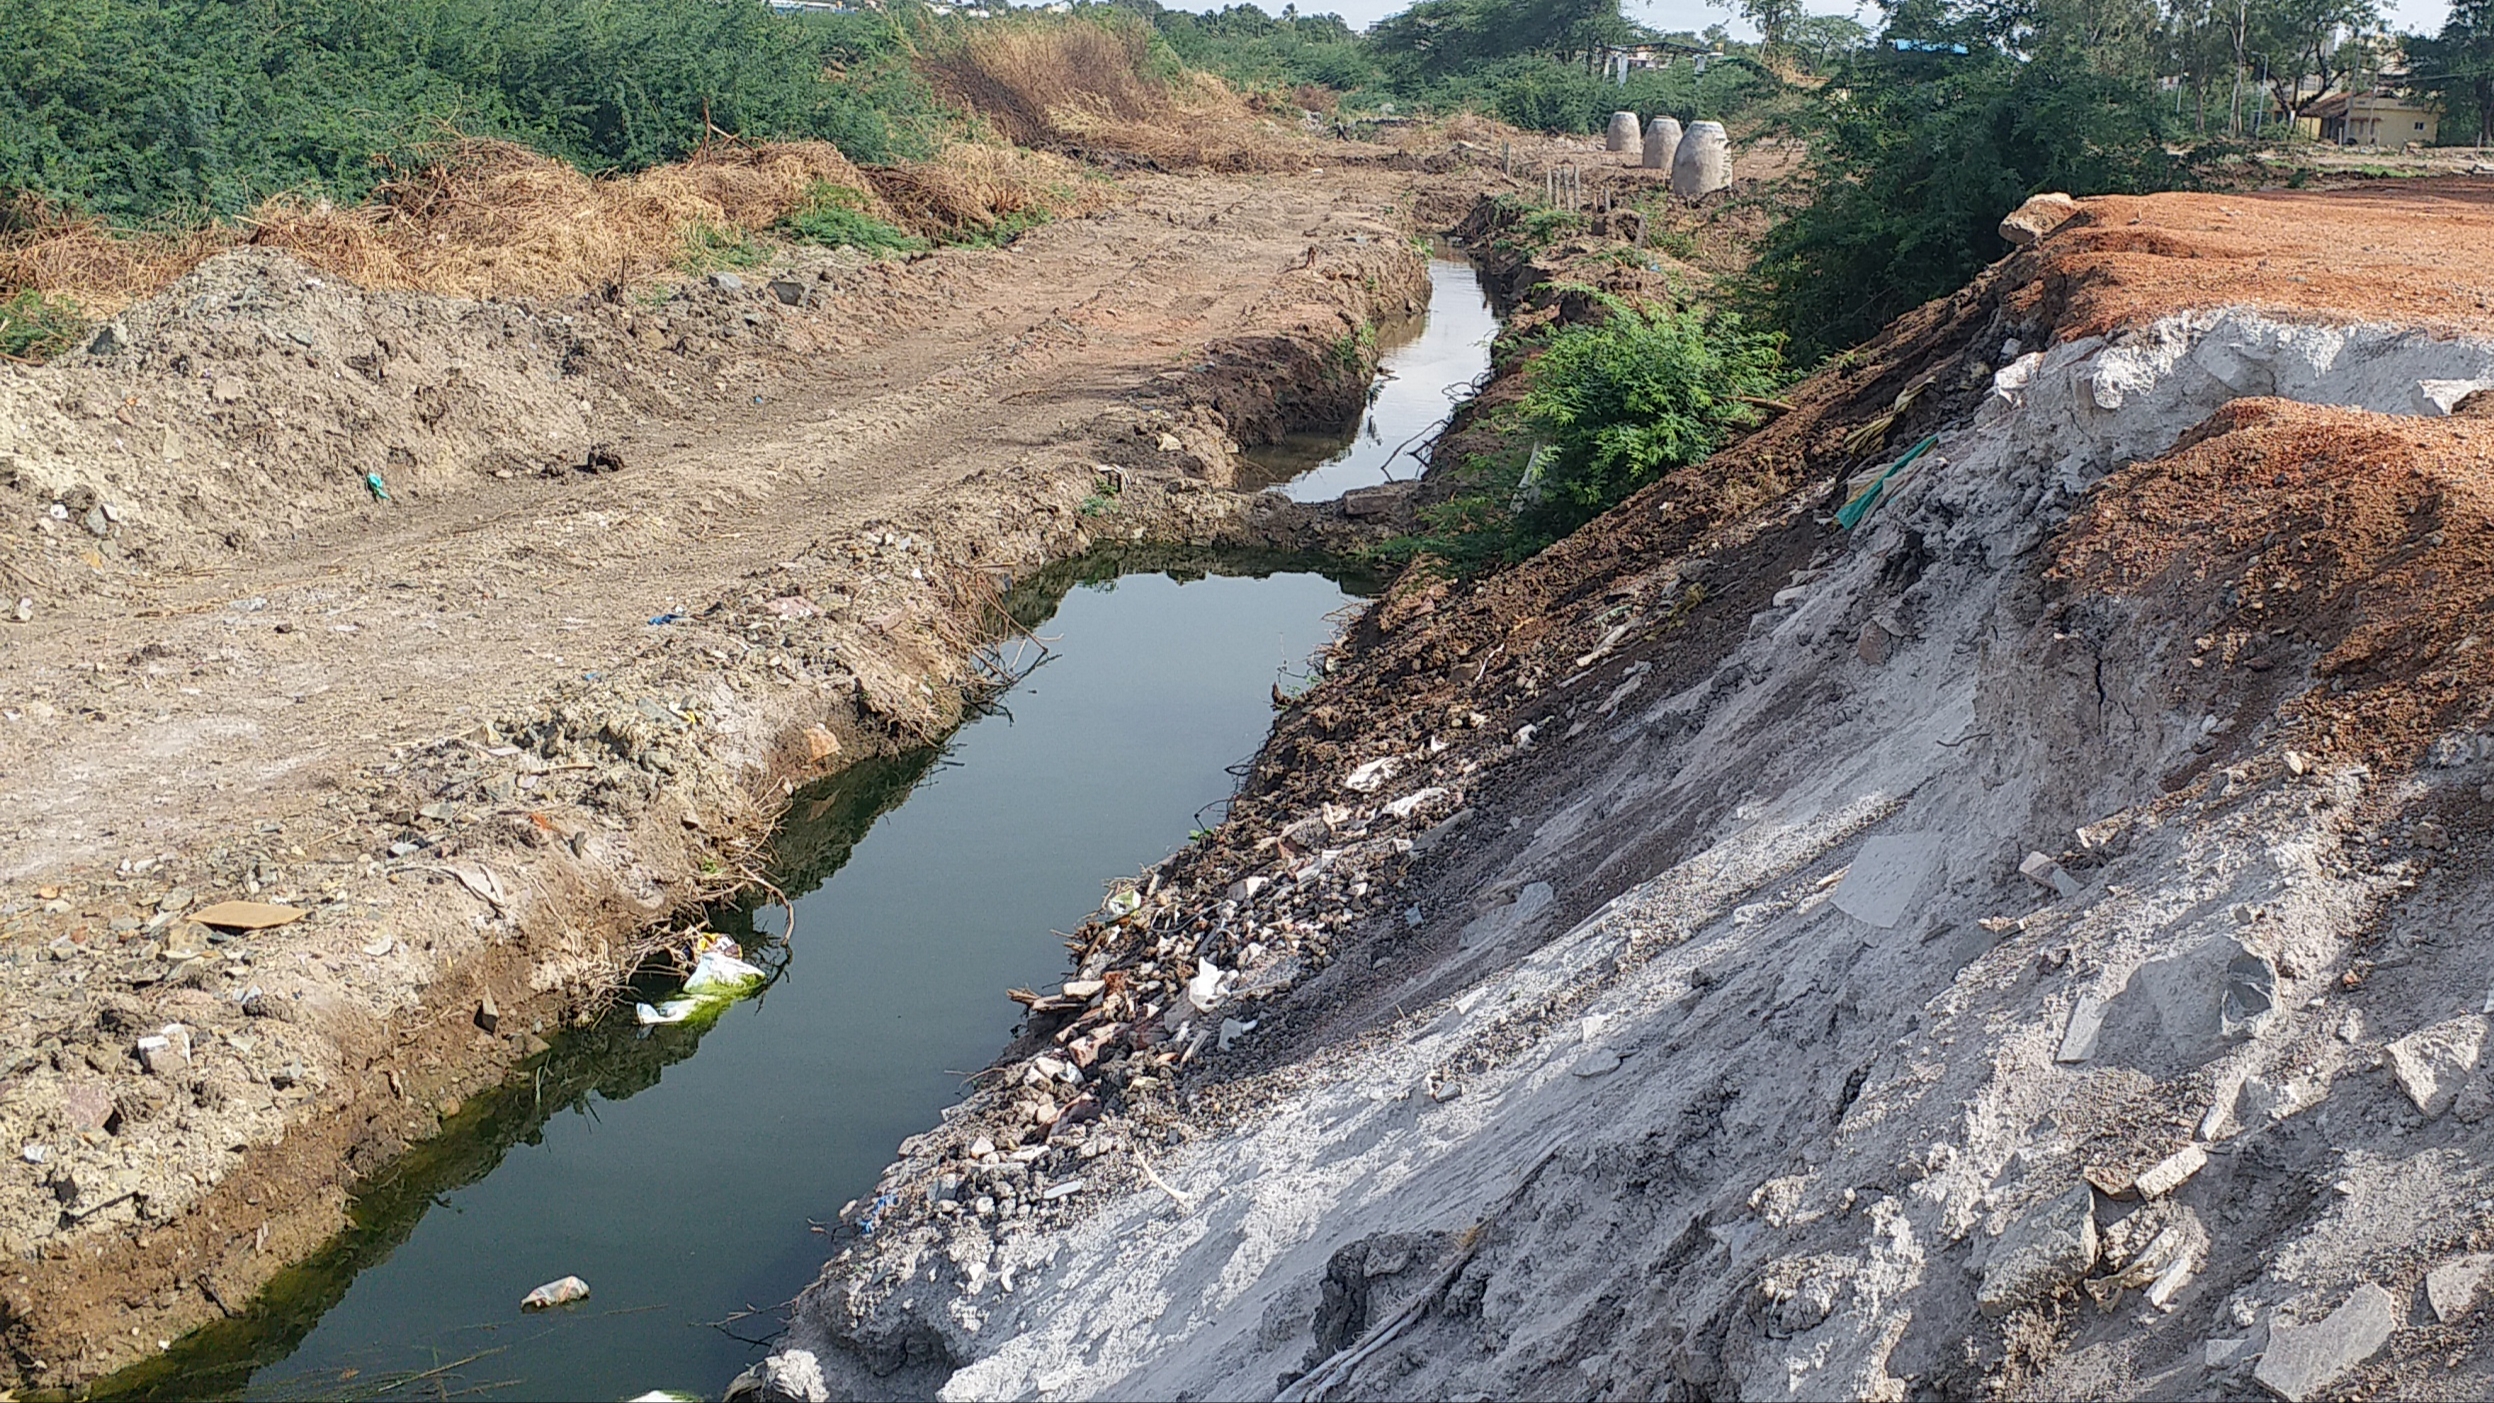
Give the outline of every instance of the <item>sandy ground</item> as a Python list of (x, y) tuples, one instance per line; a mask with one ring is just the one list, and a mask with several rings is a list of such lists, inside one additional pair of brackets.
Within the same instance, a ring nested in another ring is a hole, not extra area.
[[(1408, 222), (1410, 176), (1340, 169), (1321, 177), (1129, 178), (1113, 207), (997, 248), (884, 263), (824, 254), (651, 298), (536, 307), (359, 293), (255, 250), (221, 257), (52, 367), (0, 369), (0, 574), (10, 586), (0, 637), (0, 1009), (0, 1240), (18, 1263), (0, 1283), (9, 1368), (18, 1384), (75, 1385), (224, 1310), (335, 1231), (345, 1189), (590, 1008), (679, 915), (748, 876), (779, 795), (849, 758), (933, 737), (958, 713), (999, 589), (1044, 563), (1109, 538), (1320, 545), (1339, 518), (1275, 511), (1223, 490), (1238, 442), (1338, 417), (1358, 402), (1366, 368), (1338, 353), (1366, 322), (1416, 311), (1427, 277)], [(238, 935), (186, 919), (206, 904), (245, 897), (309, 913), (285, 927)]]
[[(1792, 391), (1793, 411), (1704, 466), (1657, 484), (1533, 562), (1473, 587), (1408, 581), (1361, 622), (1323, 684), (1288, 711), (1222, 832), (1139, 879), (1135, 907), (1105, 909), (991, 1090), (909, 1143), (748, 1390), (752, 1395), (1166, 1397), (2478, 1397), (2494, 1377), (2479, 1287), (2494, 1239), (2494, 1085), (2484, 1064), (2494, 725), (2480, 681), (2487, 495), (2481, 390), (2494, 387), (2485, 183), (2450, 180), (2385, 190), (2087, 201), (2080, 219)], [(1845, 484), (1930, 433), (1939, 445), (1850, 533), (1830, 522)]]

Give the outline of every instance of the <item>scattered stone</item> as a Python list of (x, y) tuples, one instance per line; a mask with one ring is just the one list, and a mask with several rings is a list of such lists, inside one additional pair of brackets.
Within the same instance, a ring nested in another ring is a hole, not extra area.
[(969, 1154), (973, 1159), (983, 1158), (996, 1152), (995, 1146), (989, 1138), (982, 1136), (973, 1140), (968, 1149)]
[(1602, 1076), (1619, 1069), (1624, 1059), (1614, 1049), (1598, 1048), (1579, 1059), (1571, 1069), (1572, 1074), (1581, 1078), (1593, 1078)]
[(2031, 1210), (2001, 1236), (1990, 1254), (1977, 1295), (1978, 1305), (1985, 1315), (1998, 1318), (2015, 1307), (2044, 1298), (2080, 1280), (2096, 1264), (2099, 1242), (2094, 1215), (2094, 1190), (2083, 1183), (2076, 1188)]
[(83, 1079), (69, 1083), (63, 1093), (63, 1116), (71, 1133), (103, 1132), (113, 1118), (115, 1105), (108, 1085), (101, 1080)]
[(708, 274), (706, 280), (709, 286), (715, 290), (728, 293), (739, 293), (745, 290), (745, 282), (737, 275), (731, 272), (719, 271)]
[(2143, 1171), (2133, 1183), (2132, 1190), (2141, 1199), (2163, 1198), (2178, 1188), (2208, 1163), (2208, 1154), (2198, 1145), (2190, 1145)]
[(2212, 1338), (2203, 1343), (2203, 1365), (2210, 1370), (2221, 1371), (2238, 1367), (2254, 1355), (2250, 1336), (2224, 1338)]
[(2494, 1254), (2478, 1253), (2461, 1257), (2434, 1268), (2426, 1277), (2426, 1297), (2438, 1320), (2445, 1324), (2454, 1324), (2474, 1311), (2482, 1285), (2490, 1270), (2494, 1270)]
[(1058, 1201), (1081, 1192), (1085, 1186), (1085, 1180), (1081, 1178), (1072, 1178), (1046, 1188), (1039, 1196), (1042, 1201)]
[(841, 747), (837, 737), (824, 726), (817, 724), (807, 727), (803, 734), (806, 746), (808, 762), (817, 764), (840, 753)]
[(500, 1014), (494, 1000), (489, 995), (480, 999), (478, 1007), (474, 1015), (475, 1027), (488, 1034), (492, 1034), (498, 1031)]
[(767, 290), (783, 305), (798, 306), (803, 304), (808, 290), (803, 283), (786, 279), (775, 279), (768, 283)]
[(1872, 666), (1883, 666), (1890, 655), (1895, 638), (1882, 623), (1875, 619), (1865, 621), (1857, 635), (1856, 652), (1860, 660)]
[(2283, 761), (2290, 774), (2296, 777), (2302, 777), (2312, 772), (2314, 767), (2312, 759), (2298, 750), (2289, 749), (2284, 752)]
[(1402, 514), (1417, 500), (1418, 483), (1410, 479), (1344, 491), (1340, 499), (1343, 515), (1353, 520), (1375, 520), (1390, 519)]
[(41, 1143), (29, 1142), (22, 1146), (21, 1157), (26, 1163), (33, 1165), (42, 1165), (50, 1159), (50, 1149)]
[(2265, 957), (2243, 950), (2228, 962), (2220, 1007), (2220, 1030), (2227, 1040), (2238, 1040), (2257, 1035), (2274, 1014), (2277, 980), (2276, 967)]
[(2481, 1062), (2490, 1024), (2482, 1015), (2462, 1015), (2411, 1033), (2389, 1044), (2386, 1050), (2393, 1075), (2416, 1108), (2430, 1119), (2450, 1109), (2465, 1082)]
[(2094, 1053), (2109, 1006), (2108, 1001), (2092, 995), (2080, 997), (2072, 1010), (2062, 1043), (2055, 1056), (2056, 1063), (2078, 1063), (2090, 1060)]
[(2334, 1380), (2377, 1353), (2397, 1326), (2395, 1303), (2388, 1290), (2369, 1282), (2357, 1288), (2341, 1306), (2318, 1324), (2303, 1326), (2271, 1324), (2269, 1344), (2254, 1375), (2255, 1380), (2289, 1403), (2300, 1403), (2320, 1395)]
[(2076, 897), (2083, 887), (2056, 861), (2040, 851), (2031, 852), (2020, 864), (2019, 873), (2036, 884), (2054, 892), (2062, 900)]
[(2029, 247), (2079, 213), (2079, 203), (2067, 193), (2053, 192), (2034, 195), (2001, 220), (1998, 231), (2002, 238), (2017, 247)]
[(590, 1289), (580, 1277), (568, 1275), (534, 1289), (524, 1297), (520, 1307), (525, 1311), (539, 1311), (589, 1298)]
[(724, 1395), (725, 1403), (827, 1403), (831, 1396), (816, 1356), (810, 1350), (792, 1349), (771, 1355), (742, 1372), (728, 1385)]
[(166, 1024), (157, 1034), (139, 1038), (136, 1048), (140, 1061), (149, 1073), (157, 1075), (170, 1075), (187, 1069), (191, 1065), (193, 1048), (190, 1032), (183, 1024)]

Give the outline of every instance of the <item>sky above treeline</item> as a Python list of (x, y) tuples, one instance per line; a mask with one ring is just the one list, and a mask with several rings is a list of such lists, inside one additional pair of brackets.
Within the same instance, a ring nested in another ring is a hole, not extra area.
[[(1754, 37), (1754, 31), (1727, 7), (1710, 6), (1701, 0), (1627, 0), (1624, 10), (1632, 18), (1665, 31), (1701, 31), (1720, 22), (1738, 37)], [(2381, 6), (2392, 28), (2403, 32), (2435, 32), (2444, 23), (2448, 10), (2447, 0), (2381, 0)], [(1300, 0), (1302, 13), (1336, 13), (1357, 28), (1409, 7), (1410, 0)], [(1854, 9), (1820, 0), (1808, 6), (1813, 12), (1850, 14), (1868, 24), (1876, 24), (1876, 11), (1867, 5)], [(1218, 9), (1222, 5), (1195, 0), (1163, 0), (1172, 7)], [(1283, 0), (1256, 0), (1269, 12), (1279, 12)]]

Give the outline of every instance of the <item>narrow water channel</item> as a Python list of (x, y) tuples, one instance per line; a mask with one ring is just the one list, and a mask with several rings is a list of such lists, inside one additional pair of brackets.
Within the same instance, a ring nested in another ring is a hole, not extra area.
[[(1103, 882), (1157, 860), (1214, 817), (1271, 724), (1270, 688), (1300, 670), (1365, 583), (1292, 562), (1083, 561), (1022, 593), (1018, 612), (1052, 642), (1053, 656), (987, 714), (928, 751), (858, 766), (800, 795), (774, 844), (774, 877), (797, 897), (793, 935), (777, 908), (724, 911), (715, 920), (775, 972), (770, 987), (706, 1027), (637, 1027), (627, 1006), (596, 1027), (568, 1035), (358, 1194), (353, 1228), (317, 1258), (286, 1272), (239, 1317), (194, 1332), (163, 1357), (103, 1382), (98, 1396), (625, 1398), (656, 1388), (712, 1393), (748, 1361), (828, 1253), (814, 1227), (872, 1184), (900, 1140), (929, 1126), (1006, 1041), (1019, 1012), (1002, 991), (1061, 978), (1065, 953), (1050, 931), (1069, 930), (1103, 899)], [(1313, 473), (1375, 473), (1391, 438), (1423, 431), (1487, 363), (1486, 306), (1466, 264), (1435, 267), (1431, 326), (1399, 344), (1355, 440), (1305, 445)], [(591, 1284), (587, 1303), (534, 1317), (515, 1309), (527, 1290), (568, 1273)]]
[(1430, 265), (1431, 297), (1425, 318), (1380, 329), (1381, 355), (1377, 379), (1360, 420), (1347, 436), (1341, 432), (1296, 434), (1246, 453), (1252, 485), (1273, 484), (1297, 501), (1325, 501), (1353, 489), (1419, 476), (1425, 463), (1421, 456), (1437, 428), (1487, 373), (1498, 322), (1473, 266), (1459, 257), (1450, 245), (1438, 244)]

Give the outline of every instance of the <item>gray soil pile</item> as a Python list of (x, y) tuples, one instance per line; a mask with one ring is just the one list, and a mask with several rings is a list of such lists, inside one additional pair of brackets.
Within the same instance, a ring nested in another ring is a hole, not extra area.
[[(1024, 1041), (947, 1123), (907, 1142), (772, 1356), (738, 1385), (755, 1396), (1334, 1397), (2482, 1396), (2494, 1387), (2481, 1288), (2494, 1241), (2486, 845), (2494, 841), (2494, 723), (2481, 684), (2489, 435), (2470, 397), (2494, 385), (2494, 341), (2459, 333), (2390, 248), (2335, 267), (2358, 291), (2332, 312), (2225, 259), (2223, 220), (2282, 231), (2271, 256), (2320, 259), (2372, 226), (2373, 198), (2283, 194), (2088, 202), (2079, 219), (1795, 390), (1792, 413), (1701, 468), (1655, 485), (1530, 564), (1471, 587), (1409, 579), (1356, 626), (1324, 682), (1288, 710), (1225, 828), (1140, 878), (1081, 930), (1063, 987), (1031, 992)], [(2488, 286), (2486, 188), (2459, 182), (2395, 195), (2403, 212), (2469, 236), (2433, 266), (2464, 302)], [(1926, 435), (1938, 440), (1847, 530), (1835, 510)]]

